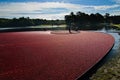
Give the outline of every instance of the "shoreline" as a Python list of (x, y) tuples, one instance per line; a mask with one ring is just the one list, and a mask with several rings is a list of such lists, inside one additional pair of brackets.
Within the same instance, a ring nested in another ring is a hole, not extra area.
[[(106, 62), (104, 63), (106, 64), (104, 64), (94, 73), (93, 74), (90, 78), (89, 76), (89, 80), (119, 80), (120, 78), (120, 45), (119, 47), (120, 43), (119, 45), (120, 39), (118, 35), (117, 38), (115, 36), (116, 40), (115, 45), (112, 51), (111, 53), (110, 51), (110, 53), (112, 57), (109, 57), (108, 61)], [(119, 34), (118, 31), (117, 34)]]
[(94, 76), (90, 77), (90, 80), (119, 80), (120, 78), (120, 68), (119, 70), (120, 66), (120, 53), (119, 51), (118, 55), (114, 56), (116, 57), (110, 59), (109, 62), (108, 62), (98, 69), (95, 74), (92, 75)]

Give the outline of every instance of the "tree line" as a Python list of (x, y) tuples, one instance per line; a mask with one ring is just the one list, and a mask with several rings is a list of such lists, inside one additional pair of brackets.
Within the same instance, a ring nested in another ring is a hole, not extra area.
[(116, 24), (120, 24), (120, 15), (116, 15), (112, 16), (108, 13), (104, 14), (106, 15), (102, 15), (99, 13), (94, 13), (96, 14), (90, 13), (92, 14), (87, 14), (83, 12), (80, 12), (80, 11), (76, 13), (71, 12), (69, 15), (65, 15), (65, 20), (58, 20), (60, 19), (54, 20), (38, 19), (31, 19), (28, 17), (24, 18), (26, 17), (14, 18), (12, 19), (0, 18), (0, 26), (1, 28), (8, 27), (25, 27), (30, 26), (45, 25), (57, 25), (66, 24), (67, 26), (66, 28), (68, 29), (69, 26), (73, 25), (78, 27), (78, 29), (93, 29), (91, 30), (95, 29), (93, 30), (102, 29), (104, 27), (110, 29), (108, 28), (112, 28), (114, 27), (110, 25), (111, 23)]
[(93, 14), (93, 13), (91, 14), (87, 14), (83, 12), (77, 12), (75, 15), (72, 11), (70, 14), (71, 15), (66, 15), (65, 18), (66, 23), (68, 27), (67, 28), (73, 24), (75, 25), (73, 26), (76, 26), (80, 29), (96, 29), (94, 30), (98, 29), (102, 29), (103, 27), (107, 28), (111, 28), (113, 26), (110, 26), (111, 23), (116, 24), (120, 24), (120, 15), (109, 16), (111, 15), (108, 13), (107, 12), (104, 16), (99, 13)]
[(8, 19), (4, 18), (0, 18), (0, 27), (24, 27), (31, 26), (44, 25), (56, 25), (65, 24), (65, 21), (63, 20), (53, 20), (39, 19), (31, 19), (28, 17), (24, 18), (26, 17), (22, 17), (18, 18)]

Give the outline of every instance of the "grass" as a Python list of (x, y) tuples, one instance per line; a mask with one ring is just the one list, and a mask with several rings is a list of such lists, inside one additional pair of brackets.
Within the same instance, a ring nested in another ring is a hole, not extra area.
[(111, 24), (111, 26), (113, 26), (117, 28), (119, 31), (120, 29), (120, 24)]
[(91, 77), (90, 76), (90, 80), (120, 80), (120, 51), (119, 51), (117, 56), (116, 56), (113, 58), (108, 62), (100, 68), (99, 68), (95, 74)]
[(119, 28), (120, 28), (120, 24), (112, 24), (115, 26)]

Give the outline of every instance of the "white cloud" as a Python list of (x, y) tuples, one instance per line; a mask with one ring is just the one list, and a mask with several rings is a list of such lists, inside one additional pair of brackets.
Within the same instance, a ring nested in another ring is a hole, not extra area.
[(111, 10), (111, 15), (120, 15), (120, 10), (113, 10), (112, 12)]
[(120, 7), (120, 5), (108, 5), (110, 6), (106, 5), (102, 5), (104, 6), (94, 6), (95, 10), (105, 10), (113, 8)]
[(36, 2), (26, 2), (21, 3), (0, 3), (0, 17), (4, 17), (9, 18), (18, 17), (25, 16), (23, 17), (37, 18), (52, 19), (64, 19), (64, 15), (66, 15), (73, 11), (74, 12), (80, 11), (89, 13), (93, 13), (99, 11), (101, 11), (113, 8), (120, 7), (120, 5), (113, 5), (107, 6), (109, 5), (98, 6), (94, 6), (82, 5), (69, 3), (57, 2), (46, 2), (42, 3), (38, 2), (40, 3)]
[(112, 0), (115, 1), (113, 2), (120, 3), (120, 0)]

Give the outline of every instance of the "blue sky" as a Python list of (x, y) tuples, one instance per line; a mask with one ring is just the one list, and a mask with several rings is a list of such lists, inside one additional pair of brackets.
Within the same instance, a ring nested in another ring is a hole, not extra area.
[(70, 3), (77, 4), (90, 5), (109, 5), (114, 4), (116, 3), (112, 0), (0, 0), (0, 2), (61, 2)]
[(120, 0), (56, 0), (58, 1), (54, 0), (0, 0), (0, 18), (11, 18), (18, 17), (16, 18), (22, 17), (39, 18), (48, 19), (52, 20), (50, 19), (64, 19), (64, 16), (70, 14), (70, 12), (75, 12), (75, 13), (79, 11), (84, 12), (89, 14), (92, 13), (96, 13), (98, 12), (104, 15), (106, 13), (110, 13), (112, 15), (120, 15)]

